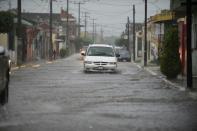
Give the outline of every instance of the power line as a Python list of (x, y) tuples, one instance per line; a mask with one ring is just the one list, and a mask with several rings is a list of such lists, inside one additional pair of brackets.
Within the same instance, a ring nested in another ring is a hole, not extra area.
[(128, 6), (126, 7), (130, 6), (127, 4), (123, 5), (119, 4), (115, 5), (117, 4), (106, 3), (104, 2), (100, 3), (102, 2), (98, 3), (98, 4), (111, 6)]
[[(114, 5), (115, 1), (111, 1), (113, 2), (111, 3), (104, 1), (106, 2), (101, 1), (103, 2), (100, 1), (95, 4), (98, 4), (103, 5), (114, 6), (118, 6), (118, 7), (122, 6), (125, 7), (123, 6), (127, 7), (125, 6), (129, 7), (130, 5), (131, 4), (127, 4), (131, 1), (127, 1), (129, 2), (125, 1), (125, 4), (119, 4), (119, 1), (116, 5), (115, 3)], [(135, 0), (137, 1), (132, 3), (136, 5), (138, 4), (142, 4), (143, 3), (138, 1), (140, 0)], [(122, 0), (121, 3), (124, 3)], [(136, 3), (137, 2), (139, 3)]]
[[(49, 1), (46, 2), (42, 1), (42, 3), (39, 3), (34, 0), (32, 0), (33, 3), (37, 5), (35, 6), (39, 6), (39, 8), (43, 9), (39, 12), (45, 12), (43, 11), (47, 12), (49, 12), (45, 10), (48, 10), (45, 8), (49, 8)], [(33, 12), (37, 10), (37, 8), (32, 7), (31, 12)]]
[(121, 11), (116, 12), (112, 11), (114, 12), (105, 12), (105, 14), (103, 13), (100, 13), (100, 11), (101, 10), (92, 10), (82, 7), (82, 9), (83, 9), (90, 12), (94, 12), (95, 14), (95, 11), (98, 15), (99, 13), (103, 15), (104, 15), (107, 13), (112, 14), (120, 14), (127, 13), (133, 10), (129, 9), (130, 10), (119, 12)]
[(37, 1), (33, 0), (32, 0), (37, 6), (41, 6)]

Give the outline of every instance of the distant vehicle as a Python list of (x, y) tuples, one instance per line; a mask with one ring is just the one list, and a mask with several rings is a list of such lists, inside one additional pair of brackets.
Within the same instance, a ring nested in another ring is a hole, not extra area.
[(125, 61), (130, 62), (131, 60), (131, 56), (128, 50), (124, 49), (120, 49), (115, 52), (118, 54), (119, 54), (118, 61)]
[(91, 46), (90, 44), (87, 50), (86, 54), (81, 54), (84, 55), (84, 70), (85, 72), (90, 71), (109, 71), (116, 72), (117, 66), (117, 60), (115, 52), (113, 46), (104, 44), (92, 44)]
[(1, 46), (0, 47), (0, 104), (3, 105), (7, 103), (8, 101), (9, 88), (8, 86), (9, 82), (10, 68), (11, 64), (10, 66), (10, 60), (8, 56), (6, 54), (5, 48)]

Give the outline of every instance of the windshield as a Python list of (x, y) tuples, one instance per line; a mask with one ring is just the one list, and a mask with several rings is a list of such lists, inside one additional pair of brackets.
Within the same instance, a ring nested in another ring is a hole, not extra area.
[(110, 47), (100, 47), (94, 46), (96, 47), (91, 47), (88, 49), (87, 56), (101, 56), (114, 57), (114, 52), (112, 48)]
[(120, 50), (119, 53), (121, 55), (129, 55), (129, 52), (126, 50)]

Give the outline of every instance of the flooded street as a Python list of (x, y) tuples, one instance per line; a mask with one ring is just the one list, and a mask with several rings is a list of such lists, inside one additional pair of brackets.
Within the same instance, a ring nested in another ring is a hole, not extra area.
[(151, 75), (151, 74), (131, 63), (125, 62), (118, 63), (118, 69), (117, 73), (84, 73), (82, 62), (79, 58), (79, 54), (64, 59), (60, 59), (52, 62), (44, 63), (34, 66), (21, 68), (11, 73), (10, 92), (9, 103), (4, 107), (0, 107), (0, 130), (3, 131), (82, 131), (183, 131), (188, 130), (192, 131), (197, 130), (197, 100), (190, 96), (188, 91), (181, 91), (162, 81), (159, 77)]
[(0, 131), (197, 131), (197, 13), (197, 0), (0, 0)]

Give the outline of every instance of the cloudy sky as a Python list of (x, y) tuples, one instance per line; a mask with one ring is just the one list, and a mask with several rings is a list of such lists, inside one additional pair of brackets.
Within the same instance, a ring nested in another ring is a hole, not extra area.
[[(132, 20), (132, 15), (133, 9), (132, 5), (135, 4), (136, 10), (136, 22), (143, 22), (144, 20), (144, 4), (143, 0), (73, 0), (69, 0), (69, 10), (77, 19), (78, 17), (78, 6), (75, 2), (82, 2), (81, 7), (81, 19), (82, 25), (84, 22), (84, 12), (88, 12), (88, 30), (92, 32), (92, 19), (96, 19), (95, 21), (97, 25), (97, 31), (100, 31), (102, 26), (105, 35), (114, 35), (118, 36), (123, 32), (125, 28), (125, 23), (127, 22), (127, 18), (129, 15), (131, 22)], [(48, 13), (49, 11), (49, 0), (22, 0), (22, 10), (26, 12), (37, 12)], [(160, 11), (162, 9), (169, 9), (170, 4), (169, 0), (148, 0), (148, 16), (153, 15)], [(53, 5), (53, 12), (58, 13), (59, 13), (61, 8), (67, 9), (66, 8), (67, 4), (66, 1), (68, 0), (54, 0)], [(9, 0), (8, 0), (4, 2), (1, 2), (0, 8), (1, 10), (10, 8), (9, 7)], [(10, 0), (11, 2), (11, 8), (16, 8), (17, 6), (17, 0)], [(83, 27), (82, 30), (84, 30)]]

